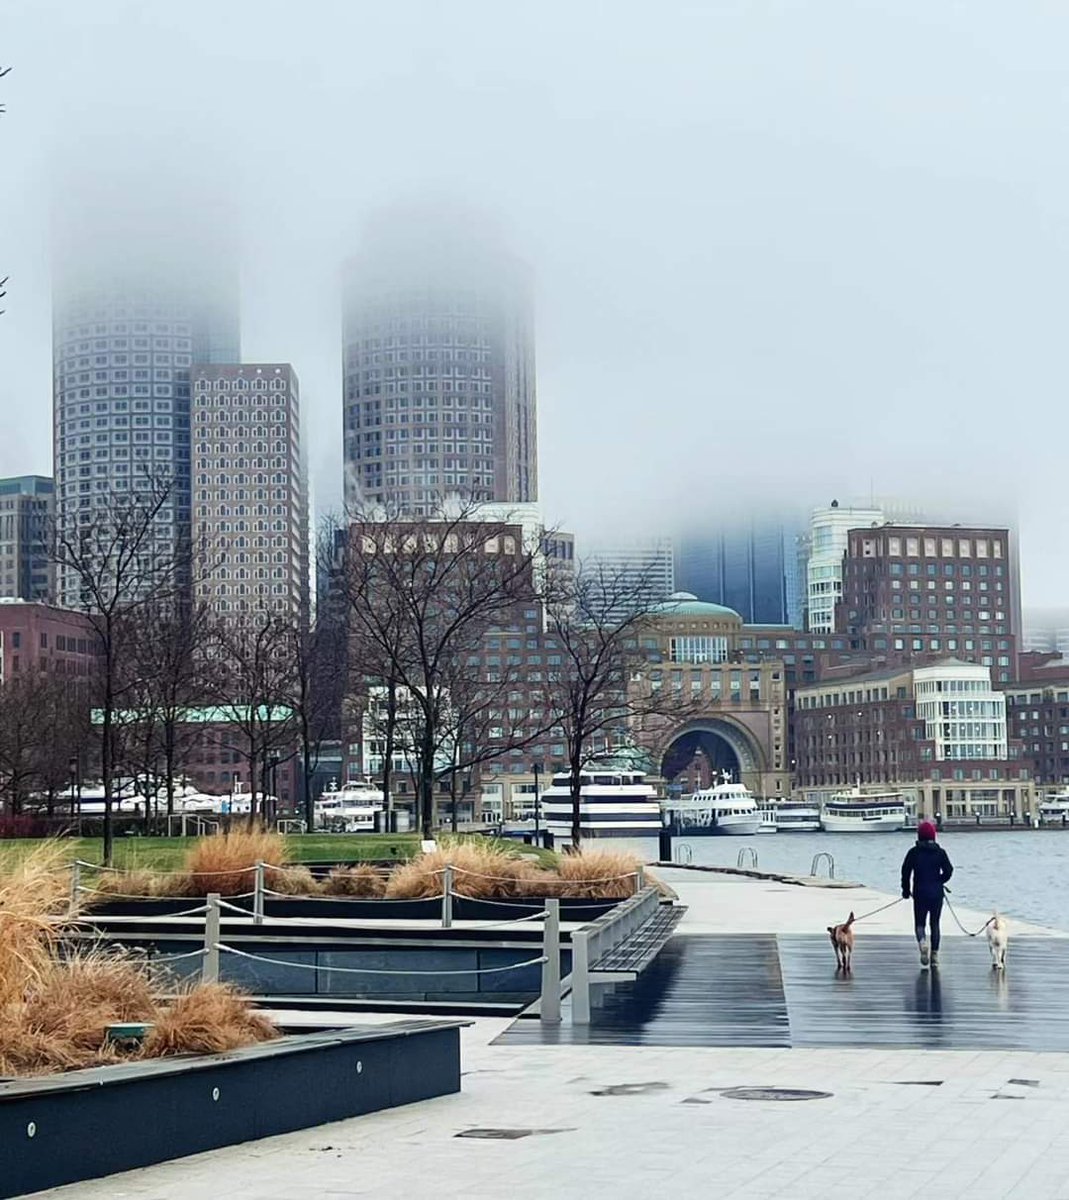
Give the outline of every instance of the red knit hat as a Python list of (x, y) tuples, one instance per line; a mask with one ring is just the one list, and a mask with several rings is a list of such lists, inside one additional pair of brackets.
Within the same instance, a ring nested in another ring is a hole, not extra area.
[(935, 841), (937, 834), (936, 826), (930, 821), (924, 820), (919, 823), (917, 831), (918, 839), (922, 841)]

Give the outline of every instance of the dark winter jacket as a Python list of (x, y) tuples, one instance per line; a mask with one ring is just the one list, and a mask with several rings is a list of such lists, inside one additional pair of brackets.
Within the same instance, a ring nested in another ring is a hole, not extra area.
[(953, 875), (953, 868), (945, 851), (935, 841), (918, 841), (907, 853), (903, 861), (901, 877), (903, 896), (913, 895), (922, 900), (935, 900), (943, 896), (943, 886)]

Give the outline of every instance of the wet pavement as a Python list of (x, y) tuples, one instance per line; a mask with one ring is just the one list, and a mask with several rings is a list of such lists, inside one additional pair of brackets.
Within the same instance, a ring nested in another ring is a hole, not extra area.
[(561, 1027), (544, 1027), (537, 1020), (519, 1019), (497, 1040), (505, 1044), (575, 1044), (731, 1047), (877, 1047), (1069, 1051), (1069, 944), (1061, 939), (1019, 937), (1012, 942), (1007, 972), (994, 972), (984, 940), (945, 939), (938, 971), (920, 971), (915, 942), (910, 937), (887, 936), (859, 939), (851, 976), (839, 974), (826, 935), (676, 935), (637, 982), (618, 985), (593, 1012), (590, 1027), (571, 1026), (566, 1005)]

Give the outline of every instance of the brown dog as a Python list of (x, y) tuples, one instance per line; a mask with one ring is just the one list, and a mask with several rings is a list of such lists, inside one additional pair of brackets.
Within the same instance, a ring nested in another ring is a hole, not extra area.
[(851, 912), (846, 922), (835, 926), (826, 927), (836, 955), (837, 970), (841, 969), (844, 973), (851, 973), (851, 961), (854, 944), (854, 935), (853, 926), (856, 916)]

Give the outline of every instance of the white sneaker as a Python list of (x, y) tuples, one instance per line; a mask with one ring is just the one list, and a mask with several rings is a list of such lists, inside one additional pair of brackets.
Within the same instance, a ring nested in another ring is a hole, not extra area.
[(929, 942), (925, 937), (920, 944), (920, 959), (922, 971), (928, 969), (930, 956), (929, 949)]
[(939, 952), (934, 950), (933, 950), (930, 957), (931, 965), (933, 969), (939, 966)]

